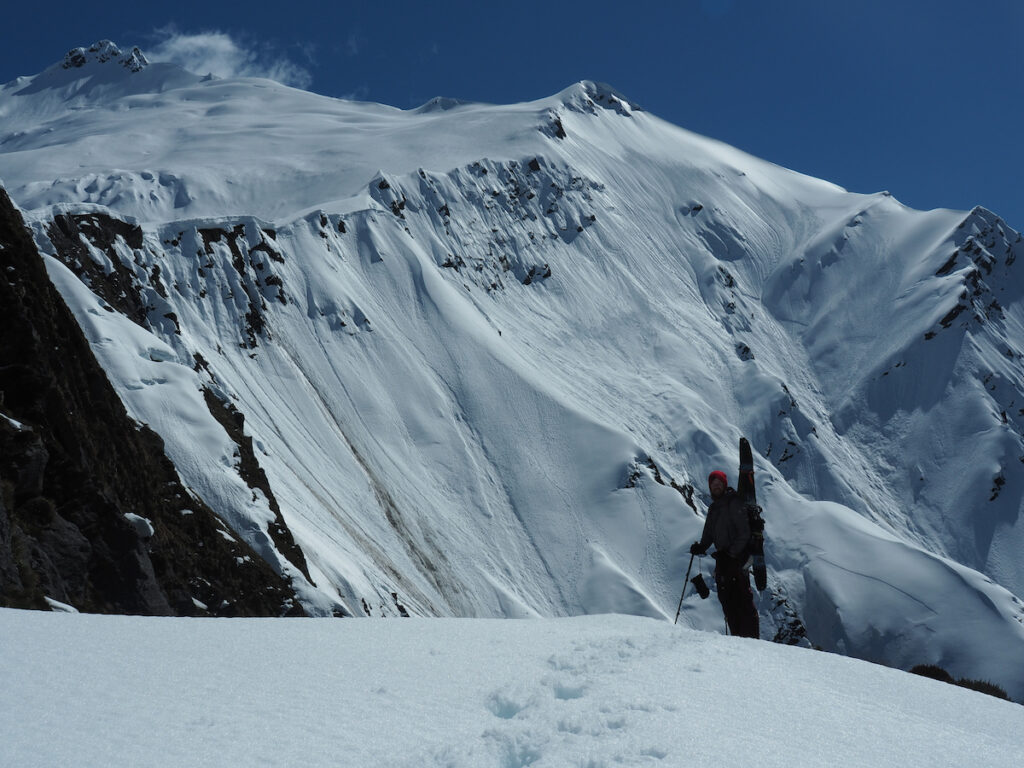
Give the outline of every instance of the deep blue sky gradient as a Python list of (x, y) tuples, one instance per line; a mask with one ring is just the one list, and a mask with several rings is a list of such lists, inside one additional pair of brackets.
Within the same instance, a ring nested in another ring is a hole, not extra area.
[(823, 0), (703, 0), (564, 3), (536, 2), (304, 2), (219, 3), (181, 0), (156, 7), (140, 1), (84, 4), (78, 0), (8, 8), (0, 36), (0, 83), (38, 71), (59, 60), (68, 49), (106, 39), (147, 50), (166, 38), (169, 24), (179, 33), (222, 32), (266, 58), (286, 58), (312, 76), (309, 89), (325, 95), (361, 98), (409, 109), (437, 95), (492, 102), (516, 102), (546, 97), (583, 78), (610, 83), (649, 111), (685, 128), (721, 140), (770, 161), (865, 193), (887, 189), (909, 207), (970, 209), (979, 203), (1003, 216), (1015, 229), (1024, 229), (1024, 148), (1020, 139), (1024, 104), (1024, 0), (862, 0), (852, 3)]

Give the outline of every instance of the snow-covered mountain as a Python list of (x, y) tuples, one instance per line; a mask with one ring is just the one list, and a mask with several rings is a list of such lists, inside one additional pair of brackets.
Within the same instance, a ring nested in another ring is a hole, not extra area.
[[(497, 617), (617, 612), (672, 618), (692, 542), (700, 533), (709, 470), (735, 472), (737, 436), (753, 441), (767, 525), (770, 590), (759, 599), (763, 637), (785, 636), (896, 667), (935, 662), (960, 675), (993, 679), (1024, 700), (1024, 560), (1024, 333), (1020, 235), (990, 211), (910, 211), (887, 194), (862, 195), (786, 170), (659, 120), (610, 87), (584, 81), (539, 102), (498, 106), (436, 99), (413, 111), (331, 99), (263, 80), (204, 78), (103, 42), (0, 88), (0, 179), (29, 222), (54, 280), (130, 413), (159, 433), (185, 485), (293, 582), (310, 613)], [(722, 628), (717, 604), (688, 597), (682, 619), (697, 628)], [(306, 566), (274, 535), (290, 528)], [(224, 427), (244, 423), (244, 439)]]

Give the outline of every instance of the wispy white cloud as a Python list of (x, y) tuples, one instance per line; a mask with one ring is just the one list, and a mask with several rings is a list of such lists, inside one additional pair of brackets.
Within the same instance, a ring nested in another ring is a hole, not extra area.
[(339, 98), (354, 101), (361, 101), (366, 99), (370, 93), (369, 88), (365, 83), (355, 88), (353, 91), (340, 95)]
[[(158, 42), (146, 51), (147, 58), (153, 61), (174, 63), (196, 74), (213, 74), (220, 77), (259, 77), (268, 78), (297, 88), (308, 88), (312, 82), (312, 76), (309, 70), (276, 51), (270, 45), (234, 37), (226, 32), (212, 31), (196, 33), (184, 33), (173, 27), (166, 27), (155, 32)], [(311, 51), (307, 49), (306, 56), (310, 57)]]

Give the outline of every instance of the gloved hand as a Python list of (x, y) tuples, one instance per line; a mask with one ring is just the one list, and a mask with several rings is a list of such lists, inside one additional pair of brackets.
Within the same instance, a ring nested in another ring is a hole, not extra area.
[(690, 550), (691, 555), (698, 556), (703, 556), (707, 551), (707, 547), (700, 544), (700, 542), (694, 542), (691, 547)]

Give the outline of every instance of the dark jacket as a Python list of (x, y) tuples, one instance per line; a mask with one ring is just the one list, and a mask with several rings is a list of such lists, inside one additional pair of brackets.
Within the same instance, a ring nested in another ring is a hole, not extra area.
[(746, 561), (751, 537), (748, 515), (744, 504), (731, 486), (716, 500), (709, 507), (700, 543), (701, 547), (705, 550), (713, 543), (717, 551), (741, 563)]

